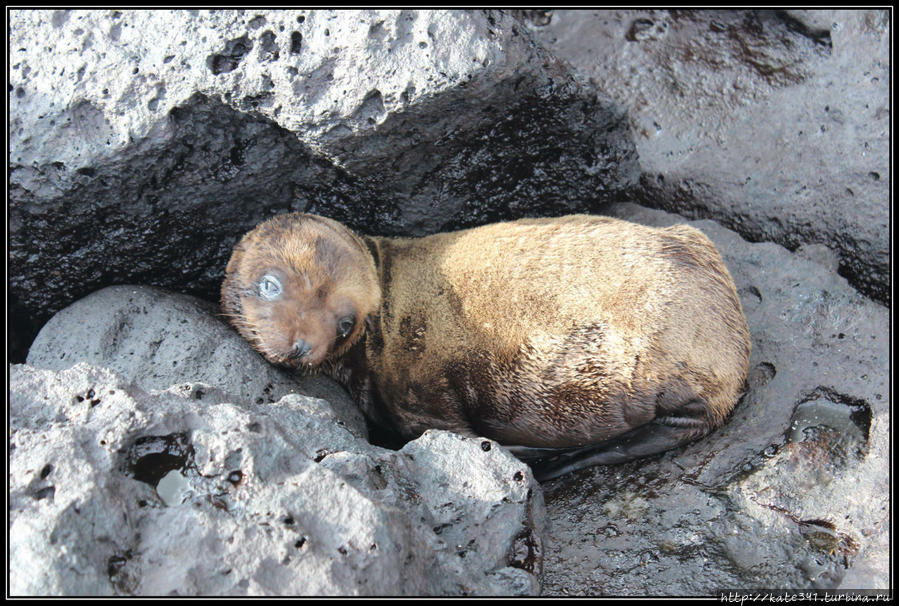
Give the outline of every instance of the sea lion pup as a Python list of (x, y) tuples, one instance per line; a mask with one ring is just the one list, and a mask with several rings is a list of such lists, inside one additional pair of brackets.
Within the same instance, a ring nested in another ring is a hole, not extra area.
[(222, 307), (238, 331), (272, 363), (303, 369), (322, 369), (343, 384), (370, 418), (412, 439), (430, 427), (493, 438), (525, 459), (539, 459), (534, 472), (542, 481), (589, 465), (614, 463), (663, 451), (698, 438), (720, 425), (738, 401), (748, 369), (750, 346), (747, 324), (732, 280), (714, 244), (698, 230), (682, 225), (658, 229), (607, 217), (580, 215), (551, 219), (526, 219), (419, 238), (399, 239), (359, 236), (334, 220), (296, 212), (262, 222), (235, 246), (222, 287)]

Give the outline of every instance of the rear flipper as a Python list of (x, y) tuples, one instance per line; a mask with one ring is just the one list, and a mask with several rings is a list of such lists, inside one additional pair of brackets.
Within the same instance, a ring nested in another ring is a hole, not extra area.
[(667, 416), (656, 418), (650, 422), (603, 443), (572, 449), (533, 448), (523, 447), (508, 447), (513, 454), (530, 464), (537, 480), (543, 482), (568, 473), (596, 465), (608, 465), (621, 463), (663, 452), (687, 443), (707, 434), (712, 428), (708, 422), (692, 417)]

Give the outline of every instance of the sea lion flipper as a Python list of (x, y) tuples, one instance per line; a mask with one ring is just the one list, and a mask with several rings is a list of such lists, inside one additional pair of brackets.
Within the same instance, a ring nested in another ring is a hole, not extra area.
[(613, 465), (664, 452), (692, 441), (708, 433), (713, 428), (708, 424), (691, 417), (661, 417), (628, 432), (615, 439), (593, 446), (583, 448), (538, 461), (531, 464), (534, 475), (537, 480), (543, 482), (571, 472), (596, 465)]

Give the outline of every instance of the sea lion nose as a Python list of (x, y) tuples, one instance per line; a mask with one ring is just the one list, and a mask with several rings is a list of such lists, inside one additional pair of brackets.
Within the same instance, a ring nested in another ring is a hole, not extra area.
[(289, 355), (290, 359), (298, 360), (304, 357), (310, 353), (312, 346), (303, 339), (298, 339), (294, 344)]

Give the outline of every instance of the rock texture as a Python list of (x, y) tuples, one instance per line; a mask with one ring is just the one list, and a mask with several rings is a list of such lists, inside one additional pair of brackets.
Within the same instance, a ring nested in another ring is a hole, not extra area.
[[(103, 290), (59, 313), (43, 330), (28, 361), (58, 370), (47, 370), (28, 365), (10, 365), (10, 593), (16, 595), (529, 595), (539, 594), (545, 517), (542, 493), (528, 468), (493, 442), (433, 430), (395, 452), (367, 444), (358, 411), (341, 407), (338, 392), (323, 379), (299, 384), (269, 366), (234, 332), (222, 326), (198, 301), (148, 288), (119, 287)], [(310, 385), (338, 405), (301, 394)]]
[(294, 210), (316, 211), (375, 234), (419, 234), (526, 214), (535, 199), (550, 213), (592, 209), (619, 196), (638, 179), (636, 156), (623, 112), (533, 42), (524, 26), (507, 13), (476, 11), (219, 11), (15, 10), (10, 13), (10, 293), (15, 314), (14, 353), (20, 359), (37, 329), (56, 311), (94, 290), (116, 283), (150, 284), (213, 298), (231, 248), (241, 234), (269, 215)]
[[(655, 458), (617, 466), (586, 470), (544, 485), (551, 527), (546, 546), (544, 595), (717, 595), (717, 591), (779, 588), (816, 589), (886, 589), (889, 585), (889, 413), (889, 309), (860, 296), (836, 271), (832, 258), (813, 249), (794, 254), (774, 243), (750, 243), (712, 221), (688, 222), (708, 235), (722, 253), (740, 294), (752, 337), (751, 369), (745, 395), (724, 427), (698, 442)], [(611, 215), (657, 227), (686, 221), (682, 217), (633, 205), (614, 205)]]
[[(9, 26), (9, 346), (11, 361), (29, 364), (10, 366), (10, 591), (14, 594), (125, 595), (388, 595), (534, 594), (557, 595), (707, 595), (732, 588), (887, 588), (889, 581), (889, 361), (890, 25), (887, 11), (323, 11), (221, 11), (11, 10)], [(607, 203), (626, 199), (680, 214), (616, 204), (609, 213), (657, 226), (690, 219), (719, 246), (739, 290), (754, 341), (746, 394), (727, 424), (706, 439), (643, 462), (586, 470), (537, 487), (528, 469), (491, 442), (431, 431), (398, 451), (370, 446), (360, 414), (333, 382), (290, 376), (272, 368), (215, 317), (216, 307), (169, 291), (193, 293), (214, 302), (231, 247), (246, 230), (272, 214), (295, 210), (323, 213), (365, 233), (409, 236), (524, 216), (607, 211)], [(545, 534), (543, 490), (551, 528)]]
[(328, 378), (317, 376), (299, 377), (268, 364), (243, 339), (235, 339), (235, 332), (220, 319), (218, 306), (192, 297), (145, 286), (114, 286), (95, 292), (60, 311), (45, 324), (30, 348), (26, 361), (31, 366), (60, 371), (80, 362), (108, 368), (132, 381), (145, 390), (164, 390), (175, 384), (198, 382), (228, 388), (230, 401), (256, 405), (271, 404), (292, 392), (327, 400), (352, 433), (366, 440), (368, 436), (363, 416), (344, 390)]
[(889, 242), (890, 148), (890, 27), (888, 10), (722, 11), (553, 11), (551, 24), (533, 30), (550, 51), (570, 63), (628, 111), (642, 170), (641, 184), (634, 196), (640, 203), (697, 218), (712, 218), (753, 241), (774, 241), (793, 250), (805, 244), (824, 244), (838, 255), (839, 271), (860, 291), (886, 304), (890, 298)]

